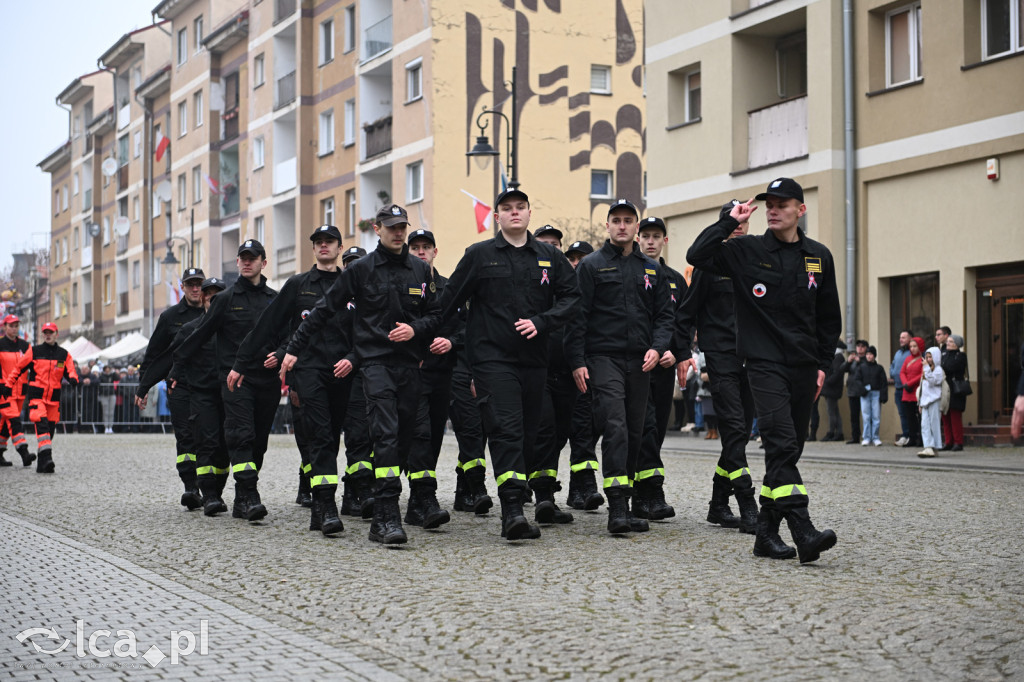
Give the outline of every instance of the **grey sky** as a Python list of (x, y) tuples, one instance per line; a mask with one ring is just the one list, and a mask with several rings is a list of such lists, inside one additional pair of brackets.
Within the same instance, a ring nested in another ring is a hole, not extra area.
[(46, 155), (65, 141), (68, 134), (68, 113), (55, 104), (55, 97), (77, 77), (96, 70), (98, 58), (124, 34), (152, 23), (150, 11), (159, 0), (121, 0), (26, 2), (19, 0), (3, 0), (8, 35), (0, 44), (0, 61), (4, 66), (0, 82), (8, 98), (0, 113), (0, 184), (5, 214), (0, 227), (0, 267), (7, 268), (12, 264), (11, 254), (48, 245), (51, 199), (49, 176), (36, 166)]

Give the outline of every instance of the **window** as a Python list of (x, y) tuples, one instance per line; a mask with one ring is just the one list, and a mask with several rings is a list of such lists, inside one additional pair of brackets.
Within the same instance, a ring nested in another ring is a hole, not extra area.
[(141, 272), (140, 261), (136, 260), (132, 264), (132, 288), (136, 289), (140, 288), (141, 282)]
[(178, 205), (179, 210), (183, 210), (187, 205), (187, 198), (186, 194), (187, 190), (186, 177), (183, 173), (178, 175), (178, 196), (179, 200)]
[(76, 115), (73, 120), (72, 137), (76, 139), (81, 136), (82, 132), (82, 115)]
[(422, 162), (416, 162), (406, 166), (406, 199), (407, 203), (417, 202), (423, 200), (423, 166)]
[(141, 85), (142, 81), (142, 70), (140, 66), (134, 66), (131, 71), (132, 84), (133, 88), (137, 88)]
[(344, 145), (349, 146), (355, 144), (356, 117), (355, 99), (350, 99), (345, 102), (344, 107)]
[(254, 227), (255, 239), (263, 243), (265, 240), (265, 218), (262, 216), (257, 216), (254, 220)]
[(611, 94), (611, 67), (602, 65), (591, 65), (591, 75), (590, 92), (597, 94)]
[(921, 7), (919, 2), (890, 11), (886, 15), (886, 70), (888, 87), (921, 79), (921, 33), (920, 29)]
[(320, 41), (319, 64), (322, 65), (333, 60), (334, 56), (333, 20), (327, 20), (320, 23)]
[(55, 216), (59, 215), (60, 211), (60, 190), (55, 188), (54, 193), (54, 214)]
[(356, 38), (355, 5), (350, 5), (344, 9), (344, 42), (343, 47), (345, 54), (355, 49), (356, 45)]
[(265, 163), (265, 141), (263, 136), (254, 138), (253, 147), (253, 168), (258, 169), (263, 167)]
[(422, 58), (420, 58), (406, 64), (406, 102), (417, 100), (422, 98)]
[(134, 197), (132, 201), (133, 211), (133, 218), (135, 222), (139, 221), (141, 217), (140, 201), (138, 197)]
[(72, 306), (77, 308), (78, 302), (78, 283), (72, 283)]
[(188, 129), (187, 124), (187, 102), (183, 101), (178, 104), (179, 136), (183, 136), (186, 134)]
[(890, 279), (890, 328), (892, 335), (898, 338), (900, 331), (906, 329), (911, 330), (914, 335), (927, 339), (931, 339), (940, 322), (939, 309), (939, 273), (927, 273)]
[(193, 98), (193, 103), (195, 122), (195, 127), (198, 128), (203, 125), (204, 115), (203, 90), (195, 92)]
[(109, 305), (112, 301), (111, 274), (104, 274), (103, 286), (104, 304)]
[(178, 31), (177, 38), (177, 65), (180, 66), (186, 63), (187, 59), (188, 46), (187, 33), (187, 28), (183, 28)]
[(1024, 0), (982, 0), (982, 14), (981, 18), (982, 28), (983, 58), (986, 59), (1018, 51), (1024, 49)]
[(199, 16), (194, 21), (194, 53), (198, 54), (202, 51), (203, 33), (203, 17)]
[(202, 179), (201, 166), (195, 166), (192, 170), (192, 179), (193, 191), (192, 200), (193, 204), (201, 202), (202, 198)]
[(685, 118), (686, 123), (701, 119), (701, 72), (697, 70), (687, 74), (685, 80), (685, 101), (686, 105)]
[(73, 175), (72, 192), (73, 197), (79, 195), (79, 185), (80, 177), (78, 171)]
[(346, 236), (354, 237), (357, 222), (356, 215), (356, 207), (355, 190), (346, 190), (345, 194), (347, 210), (346, 223)]
[(253, 73), (253, 87), (255, 88), (265, 84), (265, 67), (264, 54), (261, 53), (254, 58)]
[(321, 206), (322, 224), (335, 225), (335, 202), (333, 197), (331, 197), (321, 201)]
[(109, 216), (105, 216), (103, 219), (103, 224), (102, 241), (103, 245), (108, 245), (111, 240), (111, 222)]
[(68, 210), (69, 204), (68, 187), (66, 183), (62, 188), (62, 210)]
[(777, 93), (779, 98), (786, 98), (795, 97), (807, 94), (807, 74), (806, 61), (807, 44), (806, 31), (802, 30), (782, 37), (776, 43), (776, 63)]
[(688, 123), (699, 121), (701, 117), (701, 96), (700, 89), (701, 79), (700, 64), (698, 63), (668, 72), (668, 117), (667, 122), (669, 128), (684, 125)]
[(334, 149), (334, 124), (333, 109), (320, 113), (319, 120), (319, 144), (318, 151), (321, 156), (331, 153)]
[(612, 198), (613, 178), (613, 172), (608, 170), (591, 170), (591, 198), (602, 199), (608, 199)]
[(80, 244), (80, 231), (78, 226), (73, 229), (72, 240), (72, 247), (74, 251), (78, 251)]
[[(126, 166), (129, 162), (129, 142), (128, 135), (122, 135), (118, 140), (118, 167)], [(119, 186), (119, 190), (124, 189)]]
[(142, 135), (141, 131), (136, 131), (133, 135), (133, 158), (139, 158), (141, 155), (142, 139)]

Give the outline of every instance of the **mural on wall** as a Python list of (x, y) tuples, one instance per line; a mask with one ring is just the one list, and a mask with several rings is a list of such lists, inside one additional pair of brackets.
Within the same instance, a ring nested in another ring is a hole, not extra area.
[[(535, 73), (531, 65), (530, 34), (530, 17), (516, 7), (536, 14), (535, 20), (544, 21), (540, 0), (496, 0), (515, 13), (514, 45), (506, 45), (506, 37), (494, 37), (490, 46), (492, 71), (485, 77), (482, 67), (484, 52), (484, 28), (479, 17), (468, 11), (465, 16), (466, 62), (466, 140), (468, 149), (479, 133), (475, 121), (483, 107), (510, 115), (511, 94), (510, 85), (506, 80), (513, 64), (517, 67), (516, 116), (518, 120), (527, 105), (544, 107), (564, 103), (567, 109), (565, 124), (572, 150), (561, 163), (568, 173), (589, 173), (593, 151), (602, 146), (615, 154), (614, 181), (615, 196), (630, 198), (643, 214), (643, 164), (641, 156), (629, 150), (618, 152), (619, 133), (634, 131), (641, 139), (641, 154), (645, 153), (646, 139), (641, 108), (628, 102), (616, 110), (614, 121), (596, 117), (591, 107), (592, 96), (590, 90), (570, 92), (570, 75), (575, 75), (575, 82), (590, 83), (589, 64), (587, 74), (570, 74), (570, 65), (563, 64), (542, 73)], [(638, 58), (638, 43), (621, 0), (616, 0), (614, 43), (608, 42), (608, 61), (620, 67)], [(569, 219), (569, 225), (562, 225), (567, 237), (587, 239), (603, 238), (603, 211), (596, 210), (611, 203), (607, 200), (590, 199), (590, 216)], [(496, 147), (507, 135), (502, 118), (494, 116), (487, 131)], [(642, 95), (642, 65), (636, 64), (629, 74), (636, 91), (636, 99)], [(542, 0), (544, 8), (554, 14), (562, 14), (561, 0)], [(596, 232), (592, 223), (600, 219), (600, 231)], [(466, 173), (470, 171), (470, 159), (466, 158)], [(533, 82), (540, 92), (533, 91)]]

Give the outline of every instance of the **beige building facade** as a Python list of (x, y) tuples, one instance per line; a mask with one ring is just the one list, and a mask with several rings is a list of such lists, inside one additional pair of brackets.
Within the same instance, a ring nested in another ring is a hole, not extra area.
[[(650, 212), (664, 217), (669, 225), (671, 261), (680, 266), (696, 233), (716, 219), (718, 208), (730, 198), (749, 199), (777, 176), (795, 177), (806, 189), (806, 233), (830, 247), (835, 258), (847, 337), (871, 340), (886, 366), (904, 327), (932, 341), (936, 327), (946, 325), (965, 338), (973, 391), (964, 419), (984, 438), (985, 426), (1008, 423), (1024, 334), (1024, 230), (1019, 227), (1024, 201), (1024, 54), (1020, 3), (979, 0), (948, 2), (850, 1), (850, 82), (844, 72), (844, 2), (828, 0), (734, 0), (714, 3), (647, 0), (647, 109), (652, 153), (648, 156)], [(882, 429), (892, 435), (899, 427), (891, 402)], [(763, 212), (754, 216), (751, 231), (765, 230)], [(852, 94), (852, 119), (846, 116), (846, 86)], [(848, 122), (852, 132), (852, 149), (846, 145)], [(848, 232), (847, 201), (854, 217)]]

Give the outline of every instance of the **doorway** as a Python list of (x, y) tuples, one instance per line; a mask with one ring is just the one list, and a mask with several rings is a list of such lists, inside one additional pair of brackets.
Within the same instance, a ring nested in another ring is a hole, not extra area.
[(1016, 395), (1016, 389), (1021, 373), (1021, 346), (1024, 342), (1024, 263), (997, 271), (980, 273), (977, 280), (978, 329), (980, 370), (977, 377), (978, 390), (979, 424), (1009, 424)]

